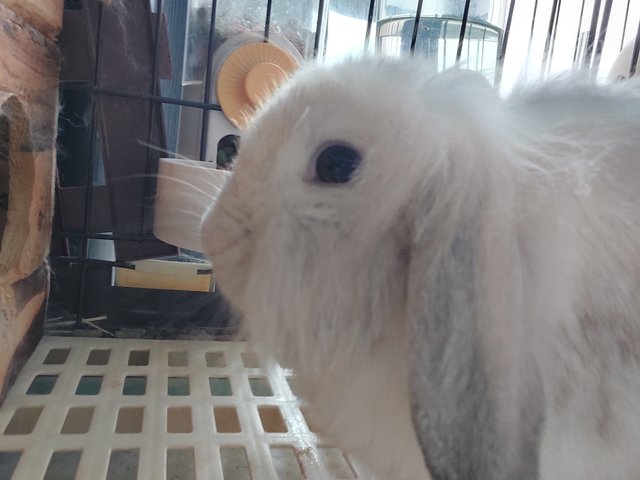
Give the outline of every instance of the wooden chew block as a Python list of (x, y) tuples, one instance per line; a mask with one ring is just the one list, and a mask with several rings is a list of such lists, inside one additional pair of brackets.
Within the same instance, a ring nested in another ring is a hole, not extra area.
[(63, 0), (0, 0), (0, 3), (2, 3), (11, 9), (27, 23), (34, 27), (47, 37), (55, 39), (62, 26)]

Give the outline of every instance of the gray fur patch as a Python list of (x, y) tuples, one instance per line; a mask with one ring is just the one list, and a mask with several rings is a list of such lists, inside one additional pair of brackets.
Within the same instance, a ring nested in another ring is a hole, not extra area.
[[(504, 432), (499, 419), (496, 397), (499, 393), (494, 390), (496, 371), (489, 371), (479, 329), (475, 301), (473, 245), (468, 234), (461, 234), (455, 238), (450, 251), (440, 262), (435, 278), (422, 280), (422, 284), (414, 279), (412, 295), (419, 300), (410, 313), (412, 324), (410, 328), (410, 354), (412, 415), (425, 460), (434, 480), (479, 480), (536, 479), (538, 475), (538, 446), (543, 404), (540, 394), (527, 399), (532, 404), (520, 406), (523, 412), (521, 423), (513, 427), (519, 431)], [(510, 441), (515, 438), (518, 443), (515, 447)]]

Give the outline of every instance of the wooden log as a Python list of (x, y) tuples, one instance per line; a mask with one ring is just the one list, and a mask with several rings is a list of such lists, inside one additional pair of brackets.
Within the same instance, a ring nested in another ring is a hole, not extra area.
[(0, 285), (8, 285), (26, 277), (42, 263), (47, 255), (51, 228), (53, 187), (53, 160), (49, 151), (39, 152), (30, 150), (29, 146), (30, 140), (29, 123), (23, 106), (16, 96), (5, 92), (0, 92), (0, 142), (4, 143), (3, 148), (6, 158), (0, 159), (1, 163), (8, 163), (9, 182), (8, 203), (6, 213), (6, 221), (0, 245)]
[(0, 0), (0, 2), (11, 9), (28, 24), (35, 28), (49, 38), (55, 39), (62, 26), (62, 22), (63, 0)]
[(58, 79), (59, 65), (59, 52), (54, 44), (30, 26), (24, 24), (24, 20), (0, 2), (0, 44), (7, 47), (0, 50), (0, 155), (0, 172), (9, 173), (8, 188), (8, 197), (3, 204), (5, 211), (0, 220), (3, 224), (0, 246), (0, 285), (11, 284), (33, 272), (45, 259), (49, 249), (53, 197)]
[(41, 335), (49, 283), (49, 275), (46, 261), (50, 240), (53, 198), (59, 57), (59, 52), (52, 40), (59, 30), (62, 11), (62, 0), (0, 0), (0, 79), (0, 401), (21, 365), (28, 357)]
[(0, 404), (21, 367), (26, 361), (37, 344), (41, 336), (49, 285), (49, 276), (47, 264), (43, 264), (30, 275), (24, 279), (10, 286), (0, 286)]
[(0, 90), (16, 95), (23, 105), (30, 124), (30, 150), (35, 151), (49, 151), (53, 160), (57, 120), (58, 82), (60, 57), (58, 47), (1, 3), (0, 4), (0, 75)]

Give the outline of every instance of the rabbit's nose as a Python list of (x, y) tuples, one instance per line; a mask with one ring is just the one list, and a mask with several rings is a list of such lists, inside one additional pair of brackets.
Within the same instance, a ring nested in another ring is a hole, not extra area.
[(201, 229), (203, 250), (205, 254), (211, 262), (215, 277), (222, 290), (234, 301), (232, 297), (237, 296), (243, 282), (237, 279), (245, 278), (251, 252), (252, 238), (251, 230), (248, 225), (243, 214), (236, 207), (236, 202), (232, 192), (225, 189), (214, 206), (209, 211), (203, 220)]

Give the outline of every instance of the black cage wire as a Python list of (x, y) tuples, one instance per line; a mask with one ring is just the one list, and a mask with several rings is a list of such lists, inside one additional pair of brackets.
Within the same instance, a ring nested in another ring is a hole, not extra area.
[[(432, 58), (440, 70), (455, 65), (482, 70), (498, 89), (503, 87), (505, 67), (512, 57), (535, 67), (538, 77), (553, 73), (554, 56), (563, 48), (570, 63), (558, 67), (590, 70), (601, 77), (603, 52), (607, 45), (615, 54), (629, 47), (628, 77), (634, 75), (640, 49), (640, 7), (629, 0), (459, 0), (438, 1), (372, 0), (203, 0), (128, 0), (122, 3), (93, 0), (65, 0), (64, 22), (60, 42), (63, 58), (60, 93), (61, 102), (55, 220), (51, 246), (52, 286), (46, 330), (53, 334), (109, 335), (175, 338), (195, 335), (224, 336), (233, 333), (236, 323), (231, 310), (218, 292), (119, 287), (114, 282), (114, 269), (135, 269), (139, 259), (158, 258), (199, 264), (194, 275), (211, 275), (210, 267), (196, 252), (182, 251), (153, 236), (153, 207), (159, 158), (175, 156), (181, 120), (196, 118), (188, 131), (191, 157), (227, 168), (236, 146), (234, 135), (226, 135), (213, 147), (210, 132), (212, 115), (223, 113), (220, 105), (211, 100), (214, 87), (214, 55), (227, 38), (245, 31), (258, 32), (265, 43), (275, 35), (285, 35), (306, 60), (326, 61), (332, 38), (339, 37), (339, 24), (329, 19), (357, 19), (358, 49), (395, 55), (414, 54)], [(183, 94), (194, 78), (198, 82), (197, 96)], [(516, 32), (521, 38), (519, 45), (511, 45)], [(572, 23), (572, 33), (564, 27)]]

